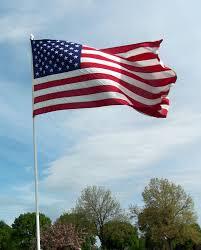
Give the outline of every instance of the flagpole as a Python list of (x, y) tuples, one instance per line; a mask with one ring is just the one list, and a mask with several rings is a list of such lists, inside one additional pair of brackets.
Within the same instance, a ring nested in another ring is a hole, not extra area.
[[(35, 127), (35, 118), (36, 117), (32, 116), (33, 124), (33, 142), (34, 160), (34, 166), (35, 184), (35, 202), (36, 220), (36, 232), (37, 246), (37, 250), (41, 250), (40, 245), (40, 224), (39, 215), (39, 211), (38, 186), (38, 167), (37, 150), (37, 145)], [(33, 97), (34, 89), (34, 85), (32, 80), (32, 111), (33, 113), (34, 107), (34, 95)], [(34, 40), (34, 37), (31, 33), (30, 40)], [(33, 80), (33, 65), (32, 67), (32, 78)], [(31, 60), (31, 64), (32, 66), (32, 61), (34, 60)], [(32, 51), (31, 53), (31, 58), (32, 56)]]

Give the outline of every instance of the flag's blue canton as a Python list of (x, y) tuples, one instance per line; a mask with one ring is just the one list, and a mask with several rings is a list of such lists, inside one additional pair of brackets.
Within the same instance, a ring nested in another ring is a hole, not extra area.
[(45, 39), (43, 40), (35, 40), (31, 41), (32, 46), (33, 64), (33, 68), (34, 78), (38, 78), (46, 76), (55, 74), (62, 73), (78, 69), (80, 68), (80, 61), (82, 45), (80, 44), (65, 41), (57, 40), (49, 40)]

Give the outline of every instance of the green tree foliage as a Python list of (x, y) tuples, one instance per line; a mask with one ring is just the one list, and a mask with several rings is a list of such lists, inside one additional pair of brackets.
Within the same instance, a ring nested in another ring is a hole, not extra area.
[(65, 224), (65, 223), (70, 224), (71, 224), (75, 225), (77, 229), (83, 229), (83, 228), (92, 233), (95, 233), (95, 229), (94, 224), (90, 221), (88, 219), (86, 215), (82, 213), (72, 212), (70, 213), (65, 213), (58, 218), (57, 221), (58, 222)]
[(3, 250), (9, 250), (11, 245), (10, 243), (11, 239), (12, 228), (5, 223), (6, 222), (0, 221), (0, 249)]
[(76, 208), (74, 210), (79, 213), (84, 214), (86, 215), (87, 219), (93, 223), (95, 227), (96, 231), (96, 234), (99, 238), (101, 242), (102, 248), (104, 243), (103, 227), (105, 223), (113, 219), (121, 216), (122, 212), (121, 207), (120, 209), (120, 204), (112, 195), (110, 190), (107, 190), (102, 187), (93, 186), (89, 186), (83, 190), (80, 197), (77, 202)]
[(168, 249), (172, 250), (174, 242), (183, 243), (190, 238), (194, 241), (199, 241), (199, 238), (197, 232), (192, 225), (196, 222), (196, 218), (193, 206), (193, 202), (190, 196), (186, 194), (181, 186), (170, 182), (166, 179), (161, 179), (155, 178), (150, 180), (150, 183), (145, 188), (142, 194), (143, 198), (145, 204), (143, 209), (137, 211), (135, 207), (131, 207), (131, 213), (138, 215), (138, 224), (141, 231), (145, 233), (152, 241), (159, 244), (161, 249), (165, 247)]
[(76, 228), (79, 231), (84, 229), (87, 234), (85, 241), (82, 245), (82, 250), (86, 250), (91, 249), (94, 245), (96, 241), (95, 236), (96, 232), (96, 228), (94, 227), (94, 223), (93, 223), (88, 219), (87, 218), (85, 214), (81, 213), (72, 212), (70, 213), (65, 213), (58, 218), (57, 222), (63, 224), (73, 224)]
[(146, 244), (145, 246), (146, 242), (145, 240), (142, 236), (140, 239), (139, 237), (139, 250), (145, 250), (146, 248)]
[(189, 236), (187, 240), (182, 244), (180, 243), (179, 245), (177, 242), (175, 250), (190, 250), (194, 249), (195, 250), (199, 250), (197, 249), (201, 250), (201, 229), (199, 225), (198, 224), (194, 224), (192, 225), (193, 231), (193, 233), (189, 234)]
[(136, 228), (134, 226), (127, 222), (115, 221), (110, 221), (104, 225), (104, 231), (103, 229), (104, 235), (104, 245), (107, 250), (111, 250), (115, 249), (122, 250), (126, 249), (133, 250), (138, 250), (140, 245)]
[[(18, 218), (17, 217), (12, 225), (13, 230), (12, 237), (12, 238), (15, 243), (16, 247), (16, 249), (23, 250), (28, 250), (30, 249), (36, 236), (36, 220), (35, 213), (24, 213), (26, 214), (21, 214)], [(51, 220), (43, 214), (40, 214), (40, 225), (41, 231), (48, 226), (51, 225)]]

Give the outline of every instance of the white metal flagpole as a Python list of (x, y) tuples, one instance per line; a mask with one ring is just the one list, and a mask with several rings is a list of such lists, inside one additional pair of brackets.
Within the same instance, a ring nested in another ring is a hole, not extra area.
[[(37, 151), (37, 144), (36, 140), (35, 125), (35, 119), (33, 115), (33, 141), (34, 159), (34, 164), (35, 182), (35, 201), (36, 219), (36, 232), (37, 246), (37, 250), (40, 250), (40, 228), (39, 211), (39, 207), (38, 190), (38, 168)], [(34, 88), (33, 90), (34, 85), (32, 80), (32, 112), (33, 112), (34, 98), (33, 94), (34, 92)], [(32, 34), (30, 37), (30, 40), (34, 40), (34, 36)], [(32, 70), (32, 78), (33, 80), (33, 68), (32, 61), (31, 59)], [(31, 57), (32, 59), (32, 50), (31, 52)]]

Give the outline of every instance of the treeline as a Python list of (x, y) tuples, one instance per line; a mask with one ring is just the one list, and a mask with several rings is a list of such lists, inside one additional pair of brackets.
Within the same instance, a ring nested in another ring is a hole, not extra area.
[[(41, 240), (41, 248), (44, 250), (64, 250), (68, 249), (75, 250), (81, 249), (86, 250), (98, 249), (96, 245), (96, 239), (99, 238), (101, 245), (99, 249), (116, 250), (201, 250), (201, 229), (197, 222), (192, 199), (188, 194), (186, 194), (182, 187), (171, 182), (166, 179), (159, 179), (155, 178), (150, 180), (149, 184), (145, 188), (142, 194), (144, 205), (143, 207), (139, 207), (134, 204), (130, 205), (127, 211), (122, 208), (118, 200), (112, 195), (111, 191), (102, 187), (90, 186), (82, 190), (81, 194), (76, 203), (75, 207), (68, 212), (61, 215), (54, 223), (45, 214), (40, 214)], [(35, 213), (25, 213), (16, 218), (11, 227), (2, 221), (0, 223), (0, 250), (36, 250), (36, 232)]]

